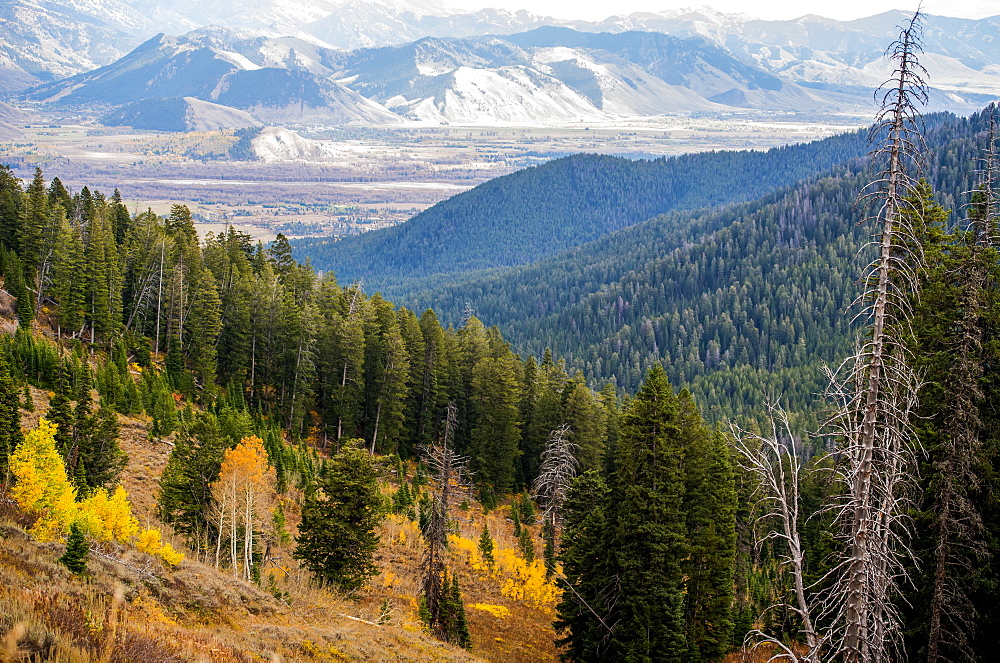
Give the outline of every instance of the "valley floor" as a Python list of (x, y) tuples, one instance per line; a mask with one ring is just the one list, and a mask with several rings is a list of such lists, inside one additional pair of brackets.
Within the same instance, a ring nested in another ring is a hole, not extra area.
[(498, 176), (569, 154), (588, 152), (650, 159), (709, 150), (765, 149), (780, 145), (809, 141), (860, 126), (862, 118), (828, 116), (802, 117), (785, 114), (744, 114), (721, 117), (660, 116), (600, 125), (506, 126), (500, 127), (407, 125), (400, 127), (291, 127), (293, 132), (270, 128), (298, 146), (299, 152), (266, 151), (254, 162), (229, 160), (224, 154), (238, 140), (229, 132), (163, 133), (97, 126), (96, 111), (34, 108), (36, 122), (21, 128), (22, 135), (0, 142), (0, 163), (10, 164), (18, 176), (29, 180), (36, 166), (57, 175), (72, 191), (87, 186), (108, 193), (120, 187), (130, 209), (167, 213), (171, 204), (188, 204), (202, 233), (219, 231), (229, 224), (267, 243), (279, 232), (291, 237), (342, 236), (394, 225), (442, 200)]

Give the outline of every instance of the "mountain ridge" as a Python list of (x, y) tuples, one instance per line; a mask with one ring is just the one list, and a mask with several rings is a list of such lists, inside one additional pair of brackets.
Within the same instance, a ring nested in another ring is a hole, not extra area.
[(404, 291), (403, 282), (421, 277), (527, 264), (573, 248), (671, 210), (700, 208), (752, 199), (862, 155), (867, 151), (864, 131), (846, 133), (812, 143), (773, 148), (765, 152), (710, 152), (647, 161), (586, 154), (566, 157), (500, 177), (444, 201), (398, 226), (332, 242), (320, 239), (295, 241), (299, 255), (310, 257), (317, 269), (330, 270), (346, 280), (362, 279), (370, 287), (392, 297)]

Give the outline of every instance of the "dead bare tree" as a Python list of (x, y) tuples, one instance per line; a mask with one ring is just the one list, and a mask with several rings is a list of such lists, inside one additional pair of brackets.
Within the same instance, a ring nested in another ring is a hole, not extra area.
[(550, 432), (546, 446), (541, 455), (540, 473), (533, 483), (533, 497), (543, 506), (543, 520), (548, 522), (554, 530), (560, 518), (560, 511), (564, 502), (572, 480), (577, 474), (579, 463), (575, 456), (576, 445), (570, 441), (571, 429), (568, 424), (563, 424), (556, 429)]
[(430, 514), (423, 532), (426, 546), (422, 564), (423, 581), (422, 594), (427, 613), (429, 629), (439, 638), (446, 639), (441, 610), (448, 588), (444, 584), (446, 566), (445, 555), (449, 525), (449, 506), (453, 488), (462, 489), (467, 485), (468, 476), (466, 459), (455, 452), (450, 446), (457, 426), (457, 407), (453, 402), (448, 404), (445, 428), (439, 441), (428, 446), (425, 450), (424, 457), (433, 478), (434, 490), (430, 507)]
[(909, 556), (905, 485), (912, 484), (915, 468), (911, 415), (920, 381), (912, 369), (904, 342), (912, 313), (911, 307), (923, 262), (912, 219), (920, 212), (913, 207), (923, 151), (920, 115), (916, 107), (927, 102), (926, 73), (916, 57), (921, 51), (921, 14), (919, 9), (901, 30), (900, 37), (886, 52), (895, 64), (894, 74), (875, 96), (882, 104), (869, 138), (875, 146), (869, 156), (882, 169), (858, 199), (869, 212), (867, 221), (876, 227), (872, 242), (877, 254), (866, 270), (858, 317), (866, 323), (853, 355), (835, 371), (829, 371), (830, 385), (826, 394), (837, 409), (826, 430), (839, 439), (836, 475), (844, 492), (830, 508), (842, 546), (818, 615), (830, 619), (832, 654), (848, 663), (890, 660), (899, 641), (900, 620), (895, 600), (905, 571), (903, 561)]
[(777, 653), (768, 660), (786, 659), (791, 661), (807, 663), (820, 663), (822, 650), (827, 643), (828, 637), (819, 633), (813, 617), (814, 611), (805, 578), (805, 553), (799, 533), (800, 505), (799, 481), (804, 469), (797, 444), (786, 413), (779, 405), (768, 405), (770, 430), (760, 434), (734, 427), (732, 431), (742, 467), (756, 482), (754, 497), (763, 510), (755, 522), (755, 544), (759, 549), (768, 542), (774, 542), (779, 553), (779, 561), (791, 576), (793, 587), (791, 600), (767, 609), (788, 608), (800, 619), (800, 632), (807, 649), (803, 653), (756, 628), (747, 634), (747, 642), (753, 648), (764, 645), (776, 648)]
[(977, 462), (982, 449), (979, 409), (983, 396), (981, 381), (983, 374), (983, 320), (986, 306), (985, 297), (991, 261), (995, 261), (1000, 239), (996, 225), (996, 104), (989, 109), (991, 114), (987, 142), (966, 219), (970, 239), (969, 254), (959, 265), (957, 279), (961, 288), (960, 317), (950, 340), (950, 366), (943, 389), (945, 397), (942, 414), (944, 434), (933, 467), (936, 485), (932, 504), (934, 548), (927, 662), (934, 663), (943, 658), (942, 648), (951, 644), (957, 652), (964, 651), (973, 634), (976, 611), (965, 580), (985, 554), (983, 526), (979, 511), (970, 497), (978, 485)]

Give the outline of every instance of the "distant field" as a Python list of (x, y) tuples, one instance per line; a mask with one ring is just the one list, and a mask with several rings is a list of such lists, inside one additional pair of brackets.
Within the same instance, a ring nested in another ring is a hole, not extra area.
[(611, 125), (524, 127), (440, 126), (293, 128), (300, 136), (321, 145), (322, 156), (311, 160), (231, 161), (224, 156), (237, 139), (231, 132), (162, 133), (97, 126), (87, 113), (42, 116), (39, 122), (25, 127), (21, 137), (0, 143), (0, 163), (10, 164), (21, 178), (30, 177), (35, 166), (41, 166), (47, 178), (57, 176), (74, 191), (85, 184), (109, 194), (117, 187), (131, 209), (168, 213), (171, 203), (189, 204), (203, 230), (216, 232), (231, 223), (265, 242), (281, 232), (292, 237), (346, 235), (397, 224), (433, 204), (494, 177), (569, 154), (587, 152), (649, 158), (710, 150), (759, 149), (822, 138), (863, 124), (863, 119), (847, 117), (804, 118), (784, 115), (701, 118), (667, 116)]

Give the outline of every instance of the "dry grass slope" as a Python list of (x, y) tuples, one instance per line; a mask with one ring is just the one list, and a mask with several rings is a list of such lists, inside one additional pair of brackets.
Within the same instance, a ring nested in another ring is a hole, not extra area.
[[(0, 661), (140, 661), (147, 663), (162, 661), (437, 661), (450, 660), (535, 661), (556, 660), (551, 605), (544, 608), (505, 596), (498, 578), (475, 568), (463, 550), (452, 550), (451, 569), (459, 575), (473, 639), (472, 653), (441, 643), (425, 633), (418, 620), (419, 564), (423, 546), (416, 524), (401, 516), (390, 516), (383, 527), (377, 559), (382, 571), (357, 595), (348, 599), (310, 585), (307, 575), (291, 558), (291, 544), (272, 552), (275, 561), (263, 570), (269, 592), (190, 556), (178, 567), (170, 568), (137, 551), (107, 545), (92, 550), (86, 578), (76, 578), (56, 561), (66, 547), (60, 543), (38, 543), (25, 532), (32, 524), (11, 500), (0, 494)], [(121, 417), (121, 445), (130, 458), (122, 479), (140, 523), (168, 531), (156, 518), (156, 487), (172, 447), (172, 439), (151, 440), (148, 417)], [(501, 547), (517, 547), (503, 508), (485, 517), (476, 504), (467, 511), (456, 510), (461, 537), (476, 538), (486, 518)], [(32, 428), (47, 409), (50, 393), (31, 387), (34, 411), (22, 411), (22, 426)], [(293, 493), (285, 503), (289, 531), (294, 536), (300, 496)]]

